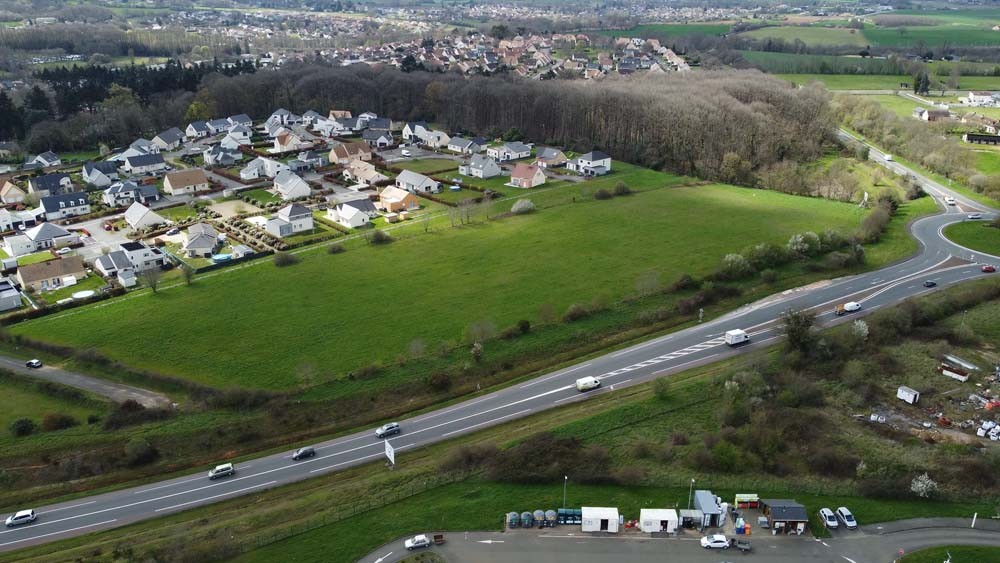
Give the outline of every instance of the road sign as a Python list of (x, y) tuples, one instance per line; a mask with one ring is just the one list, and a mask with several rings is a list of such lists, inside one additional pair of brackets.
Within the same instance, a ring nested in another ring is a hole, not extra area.
[(390, 444), (389, 440), (385, 440), (385, 454), (387, 458), (392, 465), (395, 465), (395, 458), (394, 449)]

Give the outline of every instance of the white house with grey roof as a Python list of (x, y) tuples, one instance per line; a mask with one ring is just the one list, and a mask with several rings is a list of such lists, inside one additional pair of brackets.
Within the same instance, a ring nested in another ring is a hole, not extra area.
[(121, 169), (129, 174), (136, 175), (151, 175), (165, 171), (168, 167), (161, 154), (157, 153), (147, 154), (127, 157)]
[(265, 223), (265, 231), (274, 236), (281, 238), (302, 232), (311, 231), (314, 227), (313, 216), (311, 210), (302, 205), (293, 203), (280, 209), (276, 214)]
[(102, 192), (102, 200), (108, 207), (120, 207), (132, 204), (134, 202), (139, 202), (145, 204), (150, 202), (159, 200), (160, 196), (156, 185), (140, 185), (133, 181), (115, 182)]
[(211, 135), (217, 135), (225, 132), (235, 124), (230, 122), (228, 119), (215, 119), (207, 122), (206, 124)]
[(185, 236), (185, 242), (182, 248), (183, 252), (189, 257), (209, 257), (214, 254), (220, 243), (218, 233), (212, 226), (206, 223), (198, 223), (189, 227)]
[(40, 198), (39, 203), (46, 220), (50, 221), (85, 215), (91, 213), (91, 207), (86, 192), (73, 192), (73, 193), (53, 195)]
[(286, 170), (279, 173), (274, 180), (274, 190), (283, 200), (288, 201), (307, 197), (311, 194), (311, 189), (308, 183), (296, 174), (290, 170)]
[(137, 230), (166, 224), (168, 222), (163, 217), (141, 203), (135, 201), (125, 212), (124, 217), (127, 224), (133, 229)]
[(425, 175), (408, 170), (404, 170), (395, 178), (395, 186), (412, 193), (436, 193), (440, 192), (440, 184)]
[(566, 164), (567, 169), (575, 171), (586, 176), (600, 176), (611, 172), (611, 157), (605, 153), (598, 151), (592, 151), (569, 160)]
[(502, 175), (502, 170), (495, 160), (483, 155), (475, 154), (471, 158), (467, 163), (464, 163), (459, 166), (459, 174), (484, 179), (496, 177)]
[(246, 180), (250, 180), (259, 179), (263, 177), (274, 178), (283, 172), (290, 171), (289, 166), (283, 162), (263, 157), (257, 157), (249, 163), (240, 172), (241, 179)]
[(214, 145), (202, 152), (204, 164), (208, 167), (222, 167), (227, 168), (232, 166), (243, 159), (243, 153), (238, 150), (227, 148), (220, 145)]
[(448, 143), (447, 148), (450, 151), (462, 154), (474, 154), (481, 151), (480, 145), (473, 140), (458, 136), (451, 138)]
[(151, 140), (160, 150), (175, 150), (180, 146), (184, 139), (184, 133), (178, 127), (173, 127), (159, 133), (159, 134)]
[(487, 155), (492, 158), (500, 162), (515, 160), (530, 157), (532, 146), (518, 141), (513, 142), (505, 142), (503, 145), (487, 148)]
[(42, 223), (36, 226), (26, 230), (22, 234), (6, 236), (3, 240), (3, 248), (9, 256), (14, 257), (21, 256), (50, 248), (67, 246), (76, 244), (80, 242), (79, 236), (54, 223)]
[(35, 195), (40, 198), (67, 192), (72, 191), (73, 187), (72, 180), (68, 174), (62, 173), (50, 174), (29, 178), (28, 183), (28, 192)]
[(185, 130), (185, 136), (189, 139), (197, 139), (209, 136), (211, 132), (206, 121), (198, 120), (189, 123)]
[(32, 170), (49, 167), (58, 166), (62, 164), (61, 158), (55, 153), (51, 151), (47, 151), (36, 155), (30, 156), (26, 159), (22, 168), (26, 170)]
[(81, 175), (84, 182), (95, 187), (102, 188), (110, 186), (114, 181), (118, 179), (118, 167), (117, 163), (108, 161), (102, 162), (88, 162), (83, 165)]

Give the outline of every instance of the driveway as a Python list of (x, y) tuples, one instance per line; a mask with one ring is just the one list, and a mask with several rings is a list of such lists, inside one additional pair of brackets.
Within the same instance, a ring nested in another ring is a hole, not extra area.
[(106, 397), (117, 403), (121, 403), (131, 399), (136, 401), (148, 408), (166, 408), (172, 405), (171, 400), (164, 394), (124, 384), (109, 381), (77, 373), (46, 365), (37, 369), (30, 369), (25, 366), (25, 360), (6, 356), (0, 356), (0, 367), (21, 374), (69, 386)]

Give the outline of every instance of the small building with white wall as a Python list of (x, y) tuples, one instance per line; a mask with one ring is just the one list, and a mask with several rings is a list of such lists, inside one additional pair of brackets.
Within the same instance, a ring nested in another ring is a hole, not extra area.
[(676, 510), (672, 509), (662, 509), (644, 508), (640, 510), (639, 527), (643, 532), (652, 533), (661, 532), (672, 533), (676, 533), (678, 526), (679, 518)]
[(604, 532), (617, 533), (619, 529), (620, 517), (617, 508), (605, 507), (581, 507), (582, 514), (581, 523), (583, 532)]

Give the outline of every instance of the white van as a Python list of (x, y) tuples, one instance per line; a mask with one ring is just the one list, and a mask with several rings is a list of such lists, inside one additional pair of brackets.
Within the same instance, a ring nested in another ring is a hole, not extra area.
[(590, 376), (582, 378), (576, 380), (576, 387), (578, 391), (583, 392), (594, 389), (598, 388), (601, 384), (600, 380), (595, 377)]
[(730, 346), (736, 346), (750, 342), (749, 335), (744, 330), (738, 329), (726, 331), (724, 339), (725, 343)]
[(893, 156), (890, 154), (885, 154), (884, 157), (885, 161), (893, 162)]

